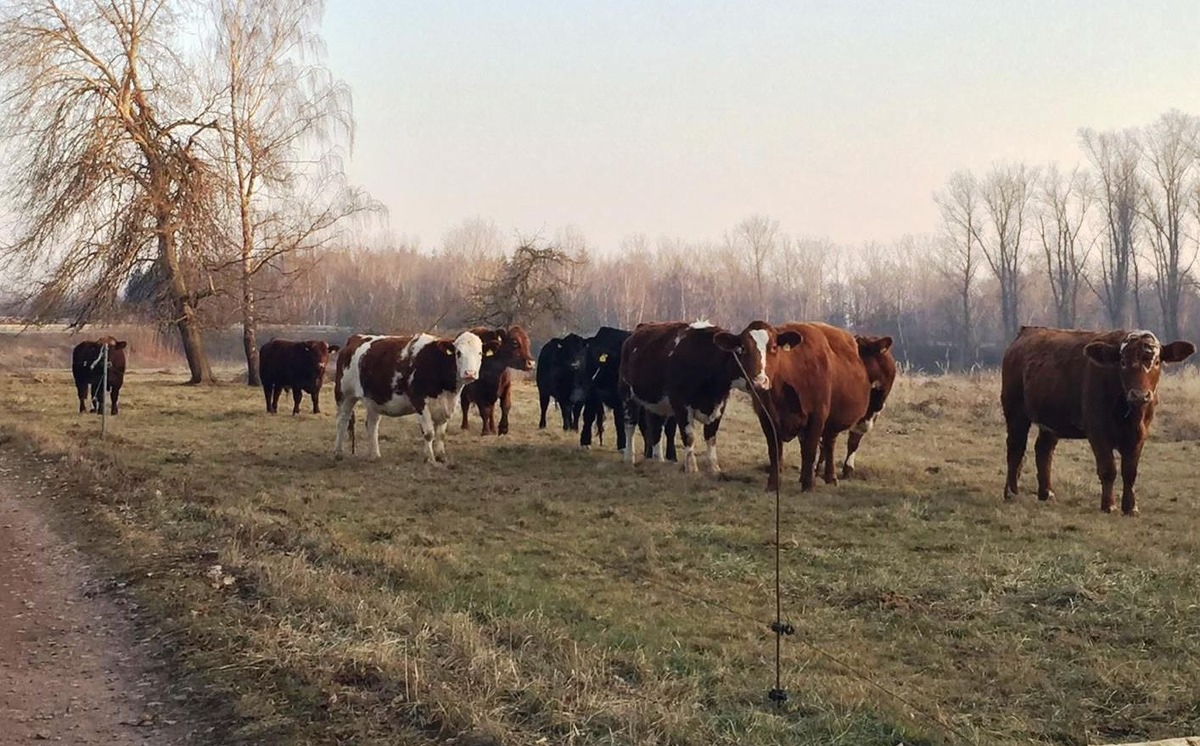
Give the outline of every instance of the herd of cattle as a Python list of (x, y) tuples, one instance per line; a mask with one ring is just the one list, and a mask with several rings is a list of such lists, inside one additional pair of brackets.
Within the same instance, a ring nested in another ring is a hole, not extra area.
[[(827, 483), (836, 483), (834, 447), (842, 431), (851, 433), (841, 476), (852, 474), (858, 445), (883, 410), (897, 374), (889, 337), (861, 336), (821, 323), (770, 324), (755, 320), (737, 335), (706, 322), (641, 323), (633, 332), (604, 326), (588, 339), (573, 333), (547, 341), (535, 365), (542, 429), (552, 400), (558, 404), (564, 430), (579, 432), (580, 446), (589, 447), (594, 436), (603, 444), (606, 411), (612, 411), (616, 445), (627, 462), (635, 461), (634, 434), (641, 431), (645, 459), (676, 460), (676, 434), (682, 442), (684, 471), (696, 471), (696, 427), (702, 428), (708, 469), (718, 473), (717, 433), (733, 387), (747, 391), (767, 442), (768, 489), (778, 488), (783, 443), (797, 438), (801, 447), (800, 481), (803, 490), (813, 489), (818, 468)], [(292, 391), (295, 415), (307, 391), (315, 414), (330, 357), (335, 355), (334, 395), (338, 405), (334, 458), (343, 458), (347, 438), (355, 450), (355, 406), (364, 403), (369, 456), (379, 458), (379, 417), (417, 415), (427, 463), (446, 462), (445, 432), (457, 406), (462, 408), (461, 428), (468, 429), (472, 404), (479, 413), (482, 435), (508, 433), (513, 370), (535, 369), (529, 337), (519, 325), (504, 328), (472, 328), (454, 337), (353, 335), (341, 346), (318, 341), (271, 340), (260, 349), (260, 373), (267, 411), (275, 414), (282, 391)], [(1023, 327), (1004, 355), (1000, 397), (1007, 428), (1007, 476), (1004, 499), (1015, 499), (1030, 427), (1040, 428), (1035, 447), (1039, 499), (1052, 499), (1051, 462), (1059, 438), (1089, 440), (1102, 486), (1101, 510), (1114, 510), (1115, 453), (1121, 456), (1122, 512), (1137, 515), (1134, 491), (1139, 459), (1154, 413), (1162, 364), (1187, 360), (1197, 349), (1190, 341), (1161, 344), (1153, 333), (1144, 330), (1099, 332)], [(71, 363), (82, 413), (90, 390), (93, 411), (103, 410), (105, 362), (111, 411), (115, 416), (125, 368), (125, 342), (105, 337), (76, 345)]]

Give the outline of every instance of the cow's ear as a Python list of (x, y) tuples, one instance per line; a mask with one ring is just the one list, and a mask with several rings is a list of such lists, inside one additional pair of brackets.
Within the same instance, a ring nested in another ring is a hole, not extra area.
[(1101, 365), (1111, 365), (1120, 362), (1120, 348), (1115, 344), (1097, 341), (1094, 341), (1085, 346), (1084, 353), (1094, 362)]
[(1168, 363), (1182, 362), (1195, 353), (1196, 347), (1193, 343), (1181, 340), (1165, 345), (1161, 348), (1161, 358), (1163, 362)]
[(779, 346), (785, 349), (790, 349), (801, 344), (803, 340), (802, 335), (796, 331), (786, 331), (778, 334), (776, 342)]
[[(114, 349), (120, 350), (121, 349), (125, 349), (127, 345), (127, 341), (119, 341), (114, 344)], [(1193, 349), (1194, 352), (1194, 346)]]
[(713, 343), (720, 349), (726, 352), (736, 353), (740, 350), (741, 341), (739, 337), (729, 332), (723, 331), (713, 335)]
[(890, 336), (878, 337), (873, 337), (856, 335), (855, 339), (858, 345), (860, 356), (867, 357), (880, 355), (887, 351), (893, 345), (893, 340)]
[(877, 354), (882, 354), (888, 351), (893, 346), (893, 338), (890, 336), (884, 336), (875, 340), (877, 349)]

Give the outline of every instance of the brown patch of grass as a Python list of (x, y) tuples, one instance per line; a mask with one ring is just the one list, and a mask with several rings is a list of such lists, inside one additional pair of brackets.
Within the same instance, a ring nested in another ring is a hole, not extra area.
[[(86, 512), (82, 530), (104, 533), (109, 556), (180, 636), (184, 664), (236, 707), (229, 737), (247, 742), (389, 743), (435, 739), (508, 744), (958, 743), (961, 738), (804, 647), (815, 645), (955, 724), (972, 742), (1085, 744), (1101, 737), (1164, 737), (1200, 729), (1200, 641), (1193, 452), (1200, 383), (1192, 373), (1164, 380), (1159, 423), (1144, 456), (1139, 521), (1101, 515), (1091, 455), (1083, 442), (1064, 442), (1057, 453), (1057, 502), (1037, 503), (1028, 472), (1020, 501), (1001, 502), (1003, 437), (996, 376), (902, 378), (879, 428), (865, 441), (855, 478), (802, 495), (790, 470), (784, 493), (784, 615), (798, 631), (784, 642), (787, 707), (779, 714), (764, 701), (773, 680), (773, 635), (760, 623), (772, 619), (773, 502), (763, 491), (764, 441), (743, 397), (732, 403), (720, 437), (725, 480), (681, 474), (675, 465), (623, 465), (610, 445), (584, 453), (559, 430), (537, 431), (534, 389), (518, 385), (512, 436), (493, 439), (454, 430), (449, 447), (455, 470), (424, 466), (412, 418), (383, 422), (383, 459), (332, 461), (333, 414), (265, 415), (259, 391), (236, 385), (194, 390), (153, 374), (130, 374), (110, 440), (100, 443), (96, 418), (75, 414), (68, 372), (0, 377), (0, 423), (22, 443), (64, 457), (63, 472), (75, 475), (59, 502)], [(214, 585), (204, 574), (216, 562), (236, 580)], [(785, 456), (794, 470), (799, 450), (791, 443)], [(732, 614), (692, 598), (715, 599)]]

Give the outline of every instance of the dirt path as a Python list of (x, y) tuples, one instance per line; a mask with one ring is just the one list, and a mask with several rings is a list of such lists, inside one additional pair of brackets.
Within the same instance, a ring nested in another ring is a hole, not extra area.
[(130, 744), (200, 744), (200, 738), (181, 722), (178, 705), (169, 697), (166, 675), (156, 657), (156, 644), (137, 640), (129, 615), (134, 604), (127, 598), (94, 593), (101, 585), (86, 557), (57, 535), (43, 517), (46, 497), (17, 477), (10, 455), (0, 453), (0, 744), (50, 743), (123, 745)]

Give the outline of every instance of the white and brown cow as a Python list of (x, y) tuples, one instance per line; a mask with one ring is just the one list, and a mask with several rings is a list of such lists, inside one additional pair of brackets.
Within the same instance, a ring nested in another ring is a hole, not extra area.
[[(684, 447), (684, 471), (697, 471), (694, 449), (694, 422), (703, 424), (708, 466), (713, 473), (720, 472), (716, 449), (716, 435), (732, 387), (765, 391), (770, 389), (770, 372), (780, 344), (791, 345), (800, 343), (799, 335), (792, 332), (779, 334), (767, 323), (755, 321), (737, 336), (707, 322), (672, 322), (639, 325), (623, 345), (620, 366), (620, 383), (625, 401), (626, 462), (634, 462), (633, 432), (643, 416), (650, 420), (649, 432), (656, 432), (662, 419), (674, 418), (678, 424)], [(655, 448), (655, 459), (662, 460), (662, 449)]]
[(381, 415), (396, 416), (416, 414), (425, 442), (425, 460), (429, 463), (445, 463), (445, 433), (463, 387), (478, 378), (484, 354), (484, 344), (478, 335), (468, 331), (453, 340), (421, 334), (414, 337), (353, 335), (338, 353), (334, 393), (338, 406), (335, 458), (343, 458), (345, 436), (352, 433), (355, 405), (362, 399), (366, 408), (366, 428), (371, 458), (379, 458), (378, 424)]

